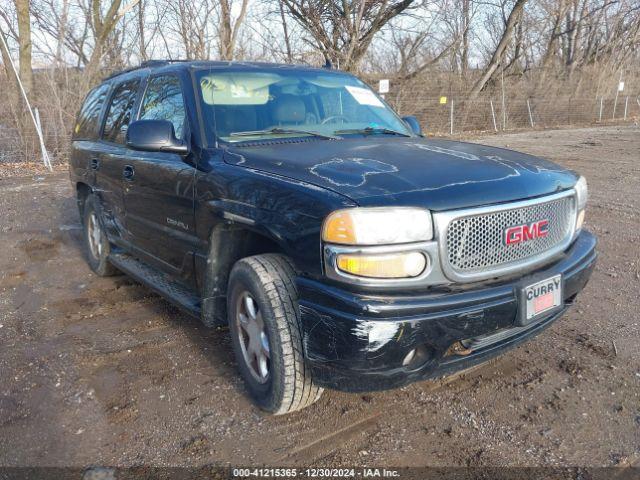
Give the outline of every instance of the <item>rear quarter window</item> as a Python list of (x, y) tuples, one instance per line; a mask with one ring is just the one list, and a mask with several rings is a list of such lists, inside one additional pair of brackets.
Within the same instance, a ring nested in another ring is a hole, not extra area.
[(140, 82), (139, 80), (132, 80), (122, 83), (116, 87), (106, 114), (105, 123), (102, 137), (105, 141), (124, 144), (125, 140), (126, 131), (133, 114), (133, 108), (136, 101), (137, 93)]
[(73, 139), (93, 139), (97, 138), (100, 125), (100, 114), (107, 95), (109, 90), (109, 85), (101, 85), (91, 91), (86, 97), (78, 115), (73, 134)]

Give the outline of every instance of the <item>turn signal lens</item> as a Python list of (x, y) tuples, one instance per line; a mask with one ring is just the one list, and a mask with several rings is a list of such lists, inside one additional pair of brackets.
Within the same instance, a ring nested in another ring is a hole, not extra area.
[(417, 277), (425, 270), (427, 263), (425, 256), (421, 253), (417, 252), (411, 252), (407, 253), (377, 254), (340, 254), (337, 258), (337, 266), (339, 270), (349, 274), (363, 277), (376, 278), (406, 278)]
[(324, 223), (323, 232), (323, 240), (334, 243), (343, 244), (356, 244), (356, 235), (351, 214), (346, 211), (338, 211), (331, 214)]
[(430, 212), (424, 209), (409, 207), (393, 207), (391, 208), (354, 208), (335, 211), (328, 216), (323, 224), (322, 238), (325, 242), (352, 245), (387, 245), (431, 240), (433, 236), (433, 226)]

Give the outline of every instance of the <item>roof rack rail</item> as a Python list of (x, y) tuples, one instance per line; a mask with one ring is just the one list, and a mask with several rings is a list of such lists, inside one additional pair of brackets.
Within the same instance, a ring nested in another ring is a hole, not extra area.
[(157, 67), (179, 62), (187, 62), (191, 60), (177, 59), (178, 60), (169, 59), (171, 60), (161, 59), (152, 59), (145, 61), (141, 62), (138, 66), (132, 67), (112, 73), (104, 78), (105, 81), (130, 72), (141, 69), (146, 68)]

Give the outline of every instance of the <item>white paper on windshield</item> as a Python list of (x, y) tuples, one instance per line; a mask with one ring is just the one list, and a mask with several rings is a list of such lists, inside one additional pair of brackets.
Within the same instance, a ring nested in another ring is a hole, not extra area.
[(384, 104), (380, 100), (371, 90), (364, 88), (357, 87), (351, 86), (344, 86), (347, 90), (354, 98), (359, 104), (364, 105), (368, 105), (377, 107), (384, 108)]

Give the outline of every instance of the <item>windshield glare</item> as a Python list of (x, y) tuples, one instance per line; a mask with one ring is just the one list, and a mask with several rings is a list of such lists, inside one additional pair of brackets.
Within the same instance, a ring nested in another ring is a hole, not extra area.
[[(288, 71), (273, 69), (256, 71), (221, 69), (196, 72), (196, 79), (200, 89), (203, 111), (208, 132), (215, 132), (218, 138), (227, 142), (251, 141), (281, 137), (302, 136), (313, 133), (331, 136), (336, 135), (344, 136), (342, 132), (369, 128), (375, 131), (387, 129), (406, 135), (412, 134), (404, 123), (364, 82), (349, 74), (294, 70)], [(302, 130), (309, 133), (285, 133), (280, 130)], [(272, 129), (280, 129), (277, 133), (261, 132)], [(249, 136), (242, 132), (257, 132)]]

